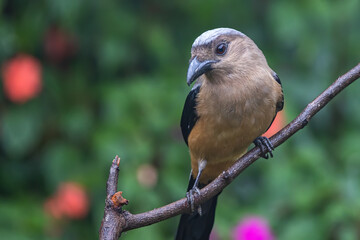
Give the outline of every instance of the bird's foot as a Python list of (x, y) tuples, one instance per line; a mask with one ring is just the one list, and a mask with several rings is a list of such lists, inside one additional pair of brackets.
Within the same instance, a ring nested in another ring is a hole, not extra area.
[(259, 136), (261, 137), (257, 137), (254, 141), (255, 146), (259, 147), (262, 153), (262, 157), (266, 159), (268, 159), (270, 154), (271, 159), (273, 156), (272, 152), (274, 149), (274, 147), (268, 138), (263, 136)]
[[(200, 191), (198, 187), (193, 187), (193, 188), (189, 190), (186, 194), (187, 200), (191, 207), (191, 213), (195, 212), (194, 195), (195, 193), (199, 195), (200, 195)], [(200, 204), (197, 209), (197, 211), (201, 217), (202, 214), (202, 210)]]

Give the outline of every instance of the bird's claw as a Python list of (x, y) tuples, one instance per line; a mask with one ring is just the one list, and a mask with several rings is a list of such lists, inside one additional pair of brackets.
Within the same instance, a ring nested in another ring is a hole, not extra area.
[[(191, 211), (192, 213), (195, 212), (194, 195), (195, 191), (198, 195), (200, 195), (200, 191), (198, 187), (193, 187), (193, 188), (189, 190), (186, 194), (187, 200), (191, 207)], [(202, 215), (202, 210), (200, 205), (199, 205), (197, 210), (200, 216)]]
[(191, 212), (194, 212), (194, 202), (193, 195), (194, 194), (190, 193), (191, 189), (190, 191), (186, 193), (187, 201), (189, 205), (190, 203), (191, 208)]
[[(255, 146), (258, 146), (260, 149), (262, 153), (262, 157), (266, 159), (268, 159), (270, 154), (271, 159), (273, 157), (273, 153), (272, 152), (274, 149), (274, 147), (268, 138), (263, 136), (259, 136), (261, 137), (257, 137), (254, 141)], [(264, 152), (269, 151), (266, 153)]]

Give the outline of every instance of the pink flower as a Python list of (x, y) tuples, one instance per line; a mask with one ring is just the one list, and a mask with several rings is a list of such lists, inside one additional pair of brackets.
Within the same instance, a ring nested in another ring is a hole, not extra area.
[(82, 186), (76, 183), (71, 182), (67, 182), (61, 184), (58, 188), (56, 193), (52, 197), (48, 198), (44, 204), (44, 208), (47, 213), (53, 217), (57, 219), (61, 218), (66, 217), (74, 219), (79, 219), (83, 218), (87, 215), (89, 208), (89, 203), (88, 198), (85, 191)]
[(220, 238), (215, 228), (211, 231), (210, 237), (209, 235), (209, 240), (220, 240)]
[(233, 239), (236, 240), (274, 240), (275, 238), (267, 222), (264, 218), (256, 216), (248, 216), (243, 219), (235, 228), (233, 232)]
[(12, 101), (18, 103), (23, 103), (38, 95), (41, 91), (42, 83), (41, 71), (42, 71), (41, 65), (39, 61), (33, 57), (29, 55), (21, 54), (9, 60), (3, 64), (2, 69), (2, 75), (4, 87), (4, 91), (7, 97)]
[(263, 135), (264, 136), (268, 138), (269, 138), (279, 131), (280, 130), (286, 125), (286, 121), (284, 111), (285, 110), (278, 112), (275, 119), (274, 120), (271, 126)]

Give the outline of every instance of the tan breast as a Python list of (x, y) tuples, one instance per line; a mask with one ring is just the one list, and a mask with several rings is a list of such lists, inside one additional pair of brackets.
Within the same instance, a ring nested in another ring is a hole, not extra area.
[(227, 169), (240, 157), (245, 153), (248, 147), (253, 141), (257, 137), (264, 133), (270, 124), (276, 112), (276, 103), (279, 97), (273, 92), (279, 92), (272, 89), (278, 87), (272, 83), (277, 84), (274, 79), (271, 79), (260, 87), (250, 85), (245, 87), (243, 83), (235, 81), (231, 84), (213, 86), (204, 82), (198, 97), (197, 113), (200, 117), (190, 134), (188, 140), (194, 177), (197, 176), (199, 161), (204, 159), (208, 162), (199, 181), (205, 184), (214, 179), (221, 173)]

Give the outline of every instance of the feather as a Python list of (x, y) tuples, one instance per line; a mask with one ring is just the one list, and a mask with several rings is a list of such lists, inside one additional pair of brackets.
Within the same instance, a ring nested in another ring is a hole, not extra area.
[(194, 87), (189, 93), (186, 99), (183, 110), (180, 124), (182, 133), (184, 140), (188, 146), (188, 138), (190, 134), (190, 133), (197, 121), (199, 117), (197, 114), (196, 109), (197, 101), (196, 103), (197, 96), (200, 90), (201, 85), (197, 83)]

